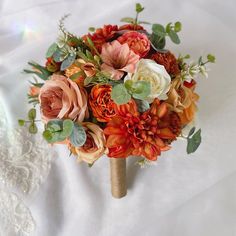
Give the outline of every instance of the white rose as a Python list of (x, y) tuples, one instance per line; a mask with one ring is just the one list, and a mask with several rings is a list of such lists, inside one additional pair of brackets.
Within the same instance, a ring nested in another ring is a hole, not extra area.
[(149, 96), (148, 96), (146, 100), (150, 103), (152, 103), (155, 98), (158, 98), (160, 100), (164, 100), (168, 98), (167, 95), (166, 95), (170, 88), (171, 78), (169, 74), (167, 72), (164, 66), (158, 64), (152, 60), (148, 59), (142, 59), (138, 62), (136, 70), (132, 77), (126, 79), (130, 79), (135, 82), (136, 81), (146, 81), (150, 82), (151, 88), (151, 92)]

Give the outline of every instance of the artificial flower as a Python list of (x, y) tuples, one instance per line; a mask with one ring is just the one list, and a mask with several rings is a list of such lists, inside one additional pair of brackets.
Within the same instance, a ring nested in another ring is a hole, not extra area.
[(75, 147), (75, 152), (78, 157), (78, 159), (88, 163), (92, 164), (99, 158), (104, 154), (106, 154), (106, 145), (105, 147), (106, 142), (105, 137), (103, 133), (103, 131), (98, 125), (88, 122), (87, 122), (82, 123), (82, 124), (85, 130), (87, 137), (86, 141), (84, 145), (80, 147)]
[(126, 24), (121, 26), (120, 25), (119, 30), (132, 30), (137, 31), (141, 30), (144, 31), (145, 30), (141, 25), (133, 24)]
[(83, 36), (83, 38), (87, 43), (87, 39), (85, 38), (89, 37), (93, 42), (98, 51), (101, 52), (102, 48), (102, 45), (107, 42), (112, 38), (114, 37), (114, 35), (118, 30), (118, 26), (116, 25), (105, 25), (103, 26), (105, 27), (96, 29), (96, 31), (92, 34), (90, 34)]
[(39, 99), (41, 110), (41, 115), (44, 122), (50, 121), (48, 120), (53, 119), (60, 118), (58, 119), (67, 118), (73, 120), (82, 122), (86, 118), (88, 117), (87, 99), (87, 92), (83, 88), (79, 87), (76, 83), (62, 75), (58, 75), (54, 74), (49, 80), (47, 80), (40, 90)]
[(38, 96), (40, 91), (40, 88), (35, 86), (31, 86), (29, 91), (29, 95), (32, 96)]
[(178, 76), (176, 75), (180, 74), (180, 71), (177, 59), (176, 58), (170, 51), (169, 51), (165, 53), (157, 52), (153, 54), (149, 57), (157, 63), (164, 66), (166, 70), (169, 74), (173, 76)]
[(133, 81), (145, 81), (150, 82), (151, 88), (151, 92), (149, 96), (148, 96), (146, 100), (150, 103), (152, 103), (155, 98), (158, 98), (159, 100), (163, 100), (167, 99), (167, 92), (169, 91), (170, 87), (171, 79), (169, 74), (168, 74), (163, 66), (156, 63), (152, 60), (148, 59), (142, 59), (137, 63), (137, 68), (133, 76), (131, 77), (127, 76), (126, 79), (130, 79)]
[(96, 117), (98, 121), (103, 122), (107, 122), (111, 120), (111, 118), (115, 116), (115, 107), (116, 105), (111, 98), (111, 96), (112, 86), (108, 85), (97, 85), (92, 88), (89, 98), (89, 103), (94, 117)]
[(134, 102), (124, 105), (117, 106), (121, 113), (117, 112), (117, 115), (109, 122), (104, 130), (105, 135), (107, 135), (107, 146), (109, 150), (108, 156), (116, 158), (125, 158), (132, 155), (142, 156), (152, 161), (157, 159), (161, 152), (170, 149), (166, 142), (168, 141), (176, 139), (176, 135), (172, 132), (170, 128), (165, 126), (161, 127), (160, 124), (165, 118), (168, 111), (166, 103), (160, 103), (159, 99), (155, 99), (150, 109), (142, 114), (138, 114), (137, 107)]
[(148, 38), (145, 34), (134, 31), (130, 31), (125, 33), (117, 39), (121, 44), (127, 43), (132, 50), (133, 50), (135, 54), (139, 55), (141, 59), (142, 58), (145, 57), (150, 50), (150, 42)]
[(166, 101), (166, 102), (171, 109), (172, 110), (176, 112), (182, 112), (182, 111), (190, 106), (192, 102), (194, 102), (198, 100), (198, 95), (193, 91), (194, 89), (189, 88), (184, 85), (180, 78), (177, 78), (172, 81), (170, 89), (168, 94), (168, 98)]
[(125, 72), (133, 73), (135, 70), (136, 63), (138, 62), (139, 58), (139, 56), (132, 51), (126, 43), (122, 45), (117, 40), (113, 41), (114, 42), (104, 44), (102, 48), (101, 59), (102, 57), (103, 63), (101, 69), (106, 72), (110, 74), (113, 80), (117, 80), (121, 79)]

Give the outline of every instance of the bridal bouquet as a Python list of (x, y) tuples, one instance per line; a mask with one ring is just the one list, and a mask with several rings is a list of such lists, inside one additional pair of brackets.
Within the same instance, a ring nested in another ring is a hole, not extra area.
[[(206, 63), (215, 61), (214, 56), (209, 54), (206, 58), (200, 57), (197, 62), (188, 62), (189, 55), (176, 57), (171, 51), (166, 48), (166, 42), (171, 41), (176, 44), (181, 43), (178, 34), (181, 30), (181, 22), (169, 23), (165, 26), (156, 23), (152, 24), (139, 20), (139, 15), (144, 9), (141, 4), (136, 4), (136, 18), (127, 17), (122, 19), (123, 25), (105, 25), (101, 28), (89, 28), (90, 33), (79, 37), (67, 31), (64, 25), (64, 21), (67, 16), (62, 18), (59, 25), (60, 33), (58, 40), (51, 45), (47, 51), (45, 65), (40, 65), (34, 62), (28, 62), (33, 69), (23, 71), (34, 75), (28, 95), (29, 102), (34, 107), (28, 111), (28, 120), (19, 120), (20, 125), (28, 125), (29, 132), (37, 133), (36, 106), (39, 104), (41, 119), (44, 124), (43, 136), (49, 144), (65, 144), (73, 155), (90, 166), (105, 154), (111, 159), (111, 167), (113, 194), (116, 198), (126, 195), (125, 178), (125, 159), (130, 156), (143, 157), (138, 162), (141, 166), (156, 161), (163, 151), (171, 149), (171, 143), (179, 137), (185, 137), (182, 133), (183, 128), (192, 123), (197, 108), (196, 103), (199, 97), (195, 91), (197, 75), (207, 76)], [(187, 137), (187, 153), (193, 153), (201, 143), (201, 130), (194, 131), (196, 127), (192, 127)], [(143, 25), (147, 25), (148, 31)]]

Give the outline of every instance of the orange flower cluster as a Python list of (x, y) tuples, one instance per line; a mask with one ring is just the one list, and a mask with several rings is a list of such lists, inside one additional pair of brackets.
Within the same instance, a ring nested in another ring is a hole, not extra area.
[(118, 26), (116, 25), (105, 25), (103, 26), (105, 27), (96, 29), (96, 31), (92, 34), (90, 34), (83, 36), (83, 38), (86, 42), (87, 39), (85, 38), (89, 37), (93, 42), (98, 51), (101, 52), (102, 46), (102, 45), (110, 40), (118, 30)]
[(150, 58), (155, 61), (155, 62), (164, 66), (167, 72), (173, 76), (179, 75), (180, 71), (177, 60), (174, 55), (170, 52), (168, 51), (167, 53), (163, 53), (157, 52), (153, 54), (152, 54)]
[(134, 155), (143, 156), (150, 160), (155, 161), (161, 152), (169, 149), (168, 143), (176, 139), (176, 136), (180, 133), (181, 125), (177, 115), (173, 113), (168, 113), (167, 105), (164, 103), (160, 103), (159, 99), (155, 99), (150, 109), (141, 114), (138, 112), (136, 103), (133, 100), (127, 104), (118, 106), (116, 110), (117, 114), (107, 125), (104, 132), (107, 137), (107, 146), (109, 150), (108, 157), (123, 158), (127, 157), (130, 155)]

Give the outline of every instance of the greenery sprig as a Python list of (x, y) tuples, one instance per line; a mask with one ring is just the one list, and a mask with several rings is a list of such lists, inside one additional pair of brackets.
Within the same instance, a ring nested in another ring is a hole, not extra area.
[(199, 129), (199, 130), (195, 132), (196, 128), (194, 126), (190, 131), (187, 138), (187, 150), (186, 150), (188, 154), (190, 154), (196, 151), (200, 145), (201, 143), (202, 138), (201, 137), (201, 129)]
[(37, 109), (33, 108), (28, 111), (28, 119), (30, 120), (26, 120), (20, 119), (18, 121), (19, 126), (23, 126), (28, 125), (28, 129), (29, 133), (34, 134), (36, 134), (38, 132), (38, 128), (37, 127), (36, 122), (40, 122), (39, 121), (34, 119), (36, 119), (36, 110)]

